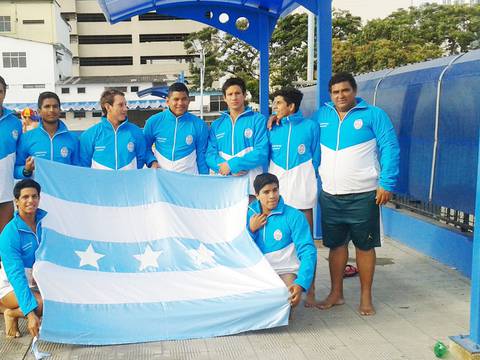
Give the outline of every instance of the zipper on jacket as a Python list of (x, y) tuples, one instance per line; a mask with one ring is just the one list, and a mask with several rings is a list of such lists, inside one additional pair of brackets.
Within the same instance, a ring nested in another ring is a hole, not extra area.
[[(286, 170), (289, 170), (289, 163), (290, 145), (290, 140), (291, 136), (292, 126), (291, 122), (289, 121), (289, 129), (287, 141), (287, 153), (286, 166)], [(287, 120), (289, 120), (289, 119), (287, 116)]]
[(175, 160), (174, 156), (176, 143), (177, 132), (178, 124), (178, 117), (176, 117), (176, 123), (174, 133), (174, 138), (172, 150), (172, 162), (176, 161)]
[[(65, 131), (57, 132), (52, 136), (54, 137), (50, 137), (49, 133), (42, 127), (41, 129), (46, 133), (49, 138), (50, 142), (50, 151), (51, 149), (50, 159), (51, 161), (55, 160), (53, 158), (54, 154), (53, 147), (53, 141), (56, 136), (66, 132), (68, 131)], [(57, 130), (58, 131), (58, 127)]]

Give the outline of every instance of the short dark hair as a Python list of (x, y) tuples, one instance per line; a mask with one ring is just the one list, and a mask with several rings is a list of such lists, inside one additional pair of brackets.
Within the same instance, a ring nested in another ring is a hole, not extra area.
[(0, 77), (0, 86), (1, 84), (3, 86), (3, 90), (6, 91), (7, 87), (7, 85), (3, 77), (1, 75)]
[(255, 177), (253, 186), (256, 194), (259, 194), (262, 188), (270, 184), (275, 184), (279, 187), (279, 181), (277, 177), (273, 174), (269, 173), (263, 173)]
[(329, 85), (329, 92), (331, 92), (332, 86), (339, 83), (347, 81), (348, 82), (349, 82), (353, 90), (356, 91), (357, 89), (357, 85), (355, 79), (352, 74), (345, 72), (341, 72), (334, 75), (333, 75), (329, 82), (328, 87)]
[(244, 80), (240, 78), (236, 77), (233, 77), (226, 80), (222, 87), (222, 91), (223, 95), (226, 95), (226, 92), (229, 87), (232, 86), (236, 85), (240, 87), (244, 95), (245, 93), (246, 95), (246, 85)]
[(15, 184), (13, 191), (14, 198), (18, 200), (20, 198), (21, 190), (25, 189), (26, 188), (35, 188), (37, 191), (38, 195), (40, 195), (41, 189), (41, 185), (34, 180), (29, 178), (28, 179), (24, 179)]
[(172, 96), (170, 95), (174, 92), (185, 92), (188, 97), (189, 95), (189, 91), (187, 87), (184, 83), (178, 82), (171, 84), (170, 87), (168, 89), (168, 96)]
[(61, 103), (59, 98), (57, 94), (53, 92), (48, 91), (40, 93), (37, 103), (39, 109), (41, 108), (45, 99), (53, 98), (53, 99), (57, 100), (59, 107), (61, 106)]
[(283, 97), (283, 98), (287, 104), (288, 105), (289, 105), (293, 103), (295, 106), (294, 110), (296, 113), (299, 109), (303, 98), (303, 93), (297, 89), (293, 88), (283, 88), (274, 92), (272, 96), (275, 98), (275, 97), (279, 96)]
[(108, 104), (113, 105), (115, 96), (118, 95), (125, 97), (124, 93), (123, 92), (116, 89), (110, 89), (106, 90), (101, 94), (100, 103), (102, 110), (103, 116), (107, 116), (107, 111), (105, 105), (106, 104)]

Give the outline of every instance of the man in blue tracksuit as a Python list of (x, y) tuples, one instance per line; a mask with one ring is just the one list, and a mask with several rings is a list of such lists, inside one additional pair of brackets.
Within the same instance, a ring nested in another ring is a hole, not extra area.
[(35, 261), (35, 253), (40, 244), (42, 232), (41, 221), (46, 216), (46, 212), (38, 208), (40, 197), (40, 185), (32, 179), (23, 179), (15, 185), (13, 192), (17, 209), (14, 218), (9, 222), (0, 236), (0, 255), (1, 259), (0, 280), (0, 306), (4, 308), (5, 330), (7, 338), (19, 337), (18, 318), (27, 317), (27, 327), (32, 336), (38, 336), (43, 303), (38, 289), (32, 275), (32, 268)]
[[(304, 213), (310, 226), (311, 231), (313, 234), (313, 208), (318, 201), (317, 186), (318, 169), (320, 161), (320, 131), (318, 122), (310, 119), (305, 119), (299, 109), (304, 95), (298, 90), (293, 88), (285, 88), (277, 91), (273, 94), (273, 107), (276, 119), (280, 121), (279, 126), (275, 126), (268, 133), (269, 138), (270, 154), (269, 172), (277, 176), (280, 184), (280, 193), (286, 204), (298, 209)], [(308, 292), (305, 306), (312, 307), (316, 305), (314, 283)]]
[(251, 108), (245, 106), (246, 90), (245, 82), (239, 78), (229, 78), (221, 88), (229, 110), (212, 123), (208, 142), (207, 157), (207, 163), (212, 171), (221, 175), (243, 175), (248, 173), (250, 181), (250, 194), (254, 196), (253, 182), (255, 177), (262, 172), (268, 161), (268, 139), (266, 131), (266, 120), (263, 115), (253, 112)]
[(374, 315), (375, 311), (372, 301), (372, 285), (376, 258), (375, 247), (381, 246), (380, 233), (379, 206), (388, 202), (391, 198), (399, 174), (399, 145), (393, 126), (387, 114), (382, 110), (368, 104), (360, 98), (356, 98), (356, 82), (351, 74), (341, 73), (332, 77), (329, 83), (329, 90), (332, 101), (322, 106), (314, 116), (321, 128), (321, 163), (319, 172), (322, 182), (322, 191), (320, 195), (320, 203), (321, 207), (323, 244), (331, 249), (329, 257), (332, 287), (330, 293), (319, 307), (324, 309), (344, 303), (343, 290), (343, 276), (348, 257), (348, 244), (351, 239), (356, 247), (356, 259), (360, 277), (361, 291), (359, 311), (360, 315)]
[(293, 308), (299, 304), (302, 291), (308, 291), (313, 281), (317, 257), (317, 251), (314, 245), (309, 226), (304, 215), (296, 209), (285, 204), (279, 192), (279, 181), (275, 175), (268, 173), (257, 175), (254, 185), (257, 200), (250, 204), (247, 215), (247, 230), (272, 267), (283, 280), (291, 293), (290, 301)]
[(34, 159), (38, 157), (66, 164), (78, 165), (78, 138), (70, 132), (65, 125), (59, 118), (61, 109), (60, 100), (57, 94), (50, 92), (44, 92), (39, 95), (38, 102), (39, 113), (41, 121), (38, 127), (23, 134), (18, 144), (15, 167), (15, 178), (20, 179), (32, 176), (35, 166)]
[(9, 110), (3, 107), (3, 102), (5, 98), (6, 94), (7, 85), (4, 79), (0, 75), (0, 234), (5, 225), (9, 222), (13, 215), (14, 210), (12, 193), (14, 185), (14, 168), (17, 146), (22, 130), (22, 125), (19, 119)]
[(86, 130), (80, 137), (80, 164), (81, 166), (107, 170), (119, 170), (142, 169), (145, 163), (145, 156), (146, 148), (144, 136), (140, 128), (134, 124), (130, 123), (127, 118), (128, 107), (124, 94), (120, 91), (111, 89), (103, 92), (100, 99), (103, 115), (100, 122)]
[[(193, 174), (208, 174), (209, 170), (205, 159), (205, 155), (208, 139), (208, 128), (204, 121), (196, 116), (188, 112), (189, 98), (189, 91), (185, 84), (181, 83), (174, 83), (169, 87), (167, 99), (168, 109), (150, 117), (147, 121), (144, 130), (147, 150), (146, 161), (148, 166), (154, 168), (162, 168), (168, 170)], [(151, 151), (154, 143), (155, 149)]]

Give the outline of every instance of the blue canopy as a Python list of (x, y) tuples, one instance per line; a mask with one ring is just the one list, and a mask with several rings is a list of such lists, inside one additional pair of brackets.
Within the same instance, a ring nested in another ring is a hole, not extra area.
[(331, 74), (331, 39), (332, 35), (331, 22), (331, 0), (194, 0), (182, 0), (178, 1), (170, 0), (97, 0), (109, 22), (114, 23), (152, 11), (165, 15), (169, 15), (197, 21), (227, 32), (260, 50), (260, 106), (263, 114), (268, 115), (268, 79), (269, 75), (268, 52), (269, 42), (276, 23), (279, 17), (287, 14), (299, 6), (303, 6), (317, 15), (318, 22), (317, 29), (317, 46), (318, 54), (317, 59), (318, 79), (317, 102), (326, 100), (328, 96), (327, 84)]

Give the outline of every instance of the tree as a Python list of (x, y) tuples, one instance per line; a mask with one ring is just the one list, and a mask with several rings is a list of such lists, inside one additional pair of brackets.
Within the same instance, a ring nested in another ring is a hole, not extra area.
[[(344, 10), (334, 10), (332, 14), (333, 50), (333, 72), (348, 71), (356, 74), (396, 67), (411, 63), (424, 61), (434, 58), (480, 48), (480, 6), (427, 4), (423, 6), (397, 10), (384, 19), (373, 19), (362, 25), (361, 19)], [(209, 88), (214, 80), (226, 74), (238, 75), (245, 79), (255, 102), (258, 98), (259, 63), (257, 50), (232, 36), (207, 27), (196, 33), (191, 34), (185, 44), (188, 52), (192, 53), (190, 42), (194, 39), (199, 39), (207, 50), (206, 84)], [(290, 85), (294, 82), (306, 78), (307, 48), (307, 14), (291, 14), (279, 20), (273, 33), (270, 45), (270, 87), (278, 87)], [(191, 68), (194, 84), (198, 85), (198, 72)]]

